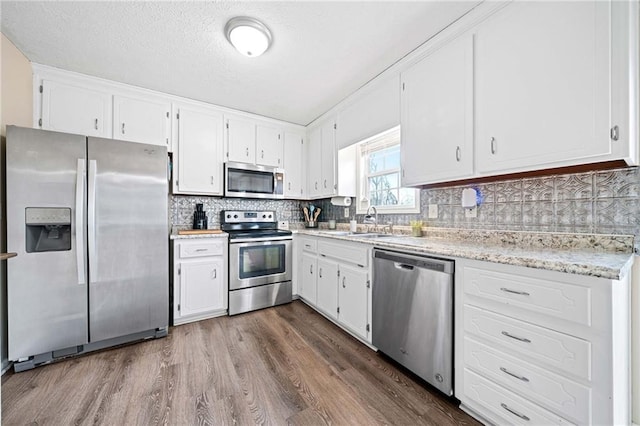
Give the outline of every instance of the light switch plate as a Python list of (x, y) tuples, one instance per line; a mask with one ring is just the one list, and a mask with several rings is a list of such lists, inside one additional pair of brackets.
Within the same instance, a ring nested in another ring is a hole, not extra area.
[(344, 218), (349, 218), (349, 214), (350, 212), (348, 207), (345, 207), (344, 210)]
[(438, 218), (438, 205), (436, 204), (429, 204), (428, 207), (428, 218), (430, 219), (434, 219)]

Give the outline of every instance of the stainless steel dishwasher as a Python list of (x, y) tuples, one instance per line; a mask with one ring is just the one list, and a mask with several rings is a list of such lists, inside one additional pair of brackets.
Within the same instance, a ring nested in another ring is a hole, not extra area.
[(453, 395), (453, 353), (453, 282), (454, 262), (414, 254), (374, 249), (374, 270), (372, 296), (372, 343), (381, 351), (447, 395)]

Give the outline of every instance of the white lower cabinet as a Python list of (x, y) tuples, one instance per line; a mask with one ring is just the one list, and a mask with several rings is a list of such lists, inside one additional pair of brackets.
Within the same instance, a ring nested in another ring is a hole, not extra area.
[(620, 281), (462, 259), (456, 261), (455, 314), (455, 395), (461, 402), (463, 408), (482, 419), (497, 424), (630, 424), (629, 394), (630, 390), (629, 370), (630, 366), (628, 335), (630, 326), (630, 312), (629, 307), (630, 287), (628, 275)]
[(227, 238), (202, 238), (200, 239), (174, 240), (173, 247), (174, 268), (173, 279), (173, 324), (176, 325), (226, 314), (228, 305), (227, 272)]
[(370, 267), (371, 245), (315, 237), (307, 235), (295, 235), (301, 267), (296, 277), (300, 297), (311, 306), (333, 321), (344, 329), (365, 342), (371, 343), (370, 325), (371, 321), (371, 272)]
[(339, 276), (339, 271), (338, 262), (321, 257), (317, 261), (318, 268), (317, 287), (317, 308), (322, 311), (328, 316), (334, 319), (338, 319), (338, 287), (335, 283)]

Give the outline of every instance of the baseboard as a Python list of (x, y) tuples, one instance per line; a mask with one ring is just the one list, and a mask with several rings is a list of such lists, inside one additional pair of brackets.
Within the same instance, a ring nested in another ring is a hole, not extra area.
[(9, 371), (12, 366), (12, 364), (11, 362), (7, 362), (7, 363), (2, 369), (0, 372), (0, 376), (4, 375), (7, 371)]

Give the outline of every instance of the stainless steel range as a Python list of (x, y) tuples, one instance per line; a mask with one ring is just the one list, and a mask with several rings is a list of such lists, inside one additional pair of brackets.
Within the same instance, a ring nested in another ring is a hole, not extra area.
[(287, 230), (278, 230), (274, 211), (221, 211), (221, 229), (229, 233), (229, 316), (263, 308), (291, 302), (292, 298), (292, 232)]

